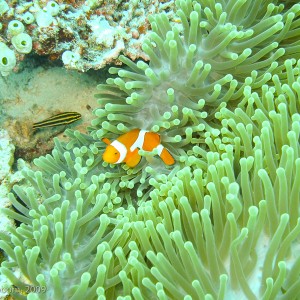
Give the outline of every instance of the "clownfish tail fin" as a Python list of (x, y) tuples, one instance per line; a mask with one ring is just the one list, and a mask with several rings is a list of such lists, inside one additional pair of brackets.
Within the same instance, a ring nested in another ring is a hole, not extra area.
[(169, 151), (163, 146), (161, 144), (156, 148), (158, 149), (158, 153), (160, 157), (166, 165), (172, 165), (176, 162), (175, 161), (173, 157)]

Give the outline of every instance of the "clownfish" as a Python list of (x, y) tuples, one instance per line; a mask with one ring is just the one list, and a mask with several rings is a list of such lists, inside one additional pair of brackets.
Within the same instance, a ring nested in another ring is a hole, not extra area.
[(174, 159), (170, 153), (160, 142), (160, 135), (154, 132), (150, 132), (145, 130), (134, 129), (120, 136), (112, 142), (108, 138), (103, 138), (102, 141), (108, 145), (105, 151), (102, 156), (104, 161), (108, 163), (117, 164), (124, 162), (130, 167), (135, 167), (140, 161), (142, 157), (138, 154), (138, 150), (141, 149), (145, 151), (151, 151), (157, 148), (158, 154), (165, 164), (170, 165), (175, 163)]

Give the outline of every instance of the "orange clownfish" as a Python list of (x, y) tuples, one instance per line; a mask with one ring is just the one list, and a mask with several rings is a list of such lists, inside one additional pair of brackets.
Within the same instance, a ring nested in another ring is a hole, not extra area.
[(135, 167), (140, 161), (142, 157), (138, 154), (138, 150), (141, 149), (145, 151), (151, 151), (157, 148), (158, 154), (165, 164), (170, 165), (175, 163), (174, 159), (170, 153), (160, 142), (160, 136), (156, 133), (138, 129), (134, 129), (120, 136), (112, 142), (108, 138), (103, 138), (102, 141), (108, 145), (103, 155), (103, 160), (108, 163), (116, 164), (124, 162), (130, 167)]

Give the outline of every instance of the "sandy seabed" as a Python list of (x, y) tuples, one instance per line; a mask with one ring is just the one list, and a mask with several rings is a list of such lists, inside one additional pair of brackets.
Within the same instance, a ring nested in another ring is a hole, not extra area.
[[(52, 141), (54, 136), (63, 137), (63, 131), (67, 128), (76, 129), (86, 133), (86, 127), (90, 125), (91, 120), (95, 117), (92, 112), (98, 105), (94, 95), (97, 91), (96, 88), (97, 84), (105, 82), (107, 72), (102, 70), (85, 73), (80, 73), (76, 71), (67, 70), (62, 67), (37, 67), (31, 68), (27, 65), (23, 70), (18, 73), (12, 73), (6, 77), (0, 77), (0, 127), (8, 130), (9, 134), (17, 148), (16, 156), (28, 160), (48, 152), (53, 145)], [(67, 112), (71, 111), (78, 112), (82, 115), (82, 119), (66, 126), (62, 126), (33, 131), (32, 124), (45, 119), (58, 113)], [(32, 156), (30, 151), (35, 148), (38, 150), (45, 142), (50, 144), (42, 151), (32, 151)]]

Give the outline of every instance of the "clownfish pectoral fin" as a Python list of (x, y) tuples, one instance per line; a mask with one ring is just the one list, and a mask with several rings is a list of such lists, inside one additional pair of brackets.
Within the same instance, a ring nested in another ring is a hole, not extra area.
[(102, 140), (105, 144), (110, 145), (111, 143), (111, 141), (110, 140), (106, 138), (102, 138)]
[(172, 165), (176, 162), (175, 161), (173, 157), (170, 153), (166, 148), (163, 148), (160, 155), (161, 158), (166, 165)]
[(131, 153), (129, 154), (125, 161), (127, 166), (128, 166), (132, 168), (136, 166), (140, 161), (141, 160), (141, 156), (138, 153), (138, 149), (136, 149)]

